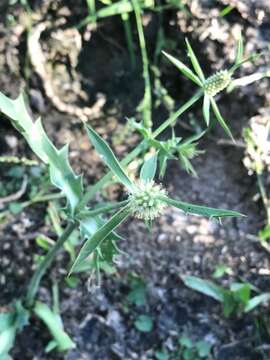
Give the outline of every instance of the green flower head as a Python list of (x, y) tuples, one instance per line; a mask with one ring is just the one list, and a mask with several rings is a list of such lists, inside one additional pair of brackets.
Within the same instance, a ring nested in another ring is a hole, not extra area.
[(153, 180), (149, 181), (140, 180), (136, 185), (135, 189), (130, 193), (129, 198), (131, 210), (133, 214), (136, 218), (142, 219), (146, 221), (151, 221), (160, 216), (164, 213), (164, 210), (167, 206), (165, 202), (160, 200), (160, 197), (165, 196), (167, 194), (166, 190), (161, 187), (161, 185), (155, 183)]

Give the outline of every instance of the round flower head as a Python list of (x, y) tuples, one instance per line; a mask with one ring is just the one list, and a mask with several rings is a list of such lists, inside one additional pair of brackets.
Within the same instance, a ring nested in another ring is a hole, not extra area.
[(166, 205), (163, 201), (158, 198), (161, 196), (166, 196), (167, 193), (166, 190), (161, 187), (161, 185), (157, 184), (152, 180), (150, 181), (146, 181), (140, 180), (136, 185), (136, 187), (133, 192), (129, 196), (130, 204), (133, 215), (138, 218), (147, 221), (153, 220), (163, 214)]
[(205, 92), (210, 96), (214, 96), (226, 88), (229, 84), (231, 80), (231, 75), (229, 71), (227, 70), (222, 70), (215, 73), (215, 74), (211, 76), (205, 81), (204, 86)]

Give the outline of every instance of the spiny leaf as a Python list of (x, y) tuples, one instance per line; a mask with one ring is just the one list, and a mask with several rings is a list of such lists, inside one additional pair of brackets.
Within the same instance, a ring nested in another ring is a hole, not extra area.
[(164, 51), (161, 52), (168, 58), (169, 62), (170, 61), (187, 77), (198, 85), (202, 87), (202, 83), (198, 77), (184, 64), (181, 61), (170, 55)]
[(145, 182), (153, 180), (154, 177), (156, 173), (157, 165), (157, 154), (155, 154), (145, 161), (141, 169), (140, 174), (140, 179), (145, 181)]
[(56, 148), (48, 137), (43, 127), (40, 118), (34, 123), (28, 112), (22, 95), (13, 101), (0, 92), (0, 109), (6, 116), (10, 118), (13, 125), (24, 137), (35, 154), (44, 162), (49, 165), (50, 177), (53, 184), (57, 187), (62, 190), (66, 197), (72, 214), (74, 214), (75, 208), (82, 197), (83, 192), (81, 176), (76, 176), (71, 167), (68, 160), (68, 147), (64, 146), (60, 151)]
[(186, 41), (188, 52), (188, 54), (190, 58), (194, 69), (197, 74), (202, 82), (205, 80), (205, 77), (202, 70), (198, 60), (188, 40), (189, 39), (185, 39)]
[(212, 107), (213, 110), (218, 121), (228, 136), (235, 142), (234, 138), (230, 130), (222, 116), (220, 112), (216, 103), (216, 102), (212, 96), (210, 99), (210, 100)]
[(109, 234), (111, 234), (114, 229), (122, 222), (128, 217), (131, 211), (128, 205), (119, 211), (109, 220), (94, 233), (92, 237), (87, 240), (82, 247), (77, 257), (70, 270), (69, 274), (77, 271), (83, 261), (90, 256), (97, 247), (101, 245), (102, 241), (106, 239)]
[(164, 196), (159, 199), (165, 202), (169, 205), (173, 206), (187, 213), (193, 214), (200, 215), (212, 218), (233, 217), (244, 216), (244, 215), (238, 212), (229, 210), (222, 209), (218, 209), (204, 206), (196, 205), (176, 200)]
[(129, 191), (132, 191), (133, 187), (132, 181), (129, 178), (125, 173), (121, 165), (117, 159), (113, 152), (107, 143), (88, 125), (87, 126), (87, 132), (90, 140), (94, 147), (101, 157), (102, 159), (111, 170), (114, 174), (116, 176), (117, 176), (121, 183), (125, 185)]

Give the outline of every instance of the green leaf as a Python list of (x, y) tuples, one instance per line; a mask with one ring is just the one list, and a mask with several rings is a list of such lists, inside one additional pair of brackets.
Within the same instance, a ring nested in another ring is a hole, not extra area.
[(198, 60), (187, 38), (185, 40), (187, 45), (188, 53), (188, 54), (190, 58), (194, 69), (201, 81), (203, 82), (205, 81), (205, 77), (202, 70)]
[(231, 132), (225, 121), (222, 116), (219, 110), (215, 100), (211, 96), (210, 100), (212, 107), (213, 110), (218, 121), (223, 128), (227, 135), (231, 138), (234, 143), (235, 141)]
[(207, 126), (209, 126), (210, 120), (210, 97), (206, 94), (204, 95), (203, 104), (203, 115)]
[(155, 155), (146, 160), (143, 165), (140, 172), (140, 179), (145, 181), (146, 182), (153, 180), (154, 177), (156, 173), (157, 165), (157, 154), (155, 154)]
[(178, 341), (179, 343), (182, 347), (190, 349), (193, 348), (193, 343), (191, 339), (187, 336), (186, 335), (182, 335), (179, 339)]
[(187, 286), (192, 289), (204, 294), (220, 302), (224, 302), (224, 291), (222, 288), (207, 280), (192, 276), (183, 276), (182, 278), (186, 286)]
[(33, 310), (36, 315), (37, 316), (43, 321), (48, 328), (55, 341), (57, 342), (57, 347), (59, 351), (65, 351), (70, 349), (75, 348), (75, 345), (71, 339), (68, 335), (63, 329), (63, 327), (60, 316), (52, 311), (47, 305), (41, 302), (37, 301)]
[(10, 118), (13, 125), (24, 137), (31, 148), (38, 157), (45, 163), (49, 165), (49, 167), (51, 182), (57, 187), (62, 190), (66, 197), (72, 214), (73, 215), (76, 207), (82, 197), (83, 191), (81, 176), (76, 176), (70, 166), (68, 159), (68, 147), (64, 146), (60, 151), (55, 147), (48, 137), (39, 118), (36, 122), (33, 122), (28, 112), (22, 95), (13, 101), (0, 92), (0, 109), (6, 116)]
[(14, 344), (16, 333), (16, 325), (12, 324), (14, 325), (12, 325), (8, 327), (4, 330), (0, 332), (0, 359), (4, 358), (8, 355), (8, 353), (12, 348)]
[(141, 332), (151, 332), (153, 328), (153, 321), (151, 317), (146, 315), (140, 315), (137, 319), (134, 324), (135, 324), (136, 329), (140, 331)]
[(164, 51), (161, 52), (168, 58), (169, 62), (170, 61), (187, 77), (202, 88), (203, 85), (199, 78), (184, 64), (181, 61), (170, 55)]
[(230, 289), (233, 293), (235, 299), (242, 304), (245, 305), (247, 304), (250, 298), (251, 288), (251, 286), (247, 283), (233, 283), (230, 285)]
[(201, 358), (205, 358), (209, 356), (210, 354), (211, 349), (212, 345), (208, 342), (203, 340), (196, 342), (196, 347), (199, 355)]
[(115, 228), (128, 217), (131, 211), (128, 205), (119, 211), (109, 220), (95, 232), (93, 236), (86, 241), (82, 247), (77, 257), (70, 270), (69, 274), (76, 272), (77, 270), (84, 261), (86, 259), (90, 256), (97, 247), (101, 245), (102, 241), (106, 239), (108, 235), (112, 233)]
[(221, 278), (222, 277), (226, 274), (232, 274), (232, 272), (231, 268), (225, 265), (218, 265), (215, 270), (212, 276), (217, 279), (217, 278)]
[(212, 218), (233, 217), (244, 216), (244, 215), (238, 212), (229, 210), (212, 208), (198, 205), (195, 205), (188, 203), (172, 199), (164, 196), (159, 199), (165, 202), (169, 205), (173, 206), (187, 213), (193, 214), (200, 215)]
[(113, 152), (107, 143), (88, 125), (86, 126), (88, 135), (91, 142), (101, 157), (102, 159), (111, 170), (121, 183), (125, 185), (129, 191), (132, 191), (134, 186), (132, 182), (129, 178), (125, 173), (121, 165), (117, 159)]
[(262, 303), (266, 302), (270, 300), (270, 293), (265, 293), (258, 295), (254, 297), (248, 301), (245, 307), (244, 312), (246, 312), (246, 313), (253, 310), (255, 308)]

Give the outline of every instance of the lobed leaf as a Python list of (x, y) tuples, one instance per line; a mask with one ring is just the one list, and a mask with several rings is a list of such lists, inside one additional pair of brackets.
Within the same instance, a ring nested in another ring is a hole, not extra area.
[(62, 190), (67, 199), (71, 212), (73, 215), (77, 205), (82, 197), (83, 191), (81, 176), (75, 175), (68, 161), (68, 145), (59, 150), (56, 148), (48, 137), (43, 127), (40, 118), (34, 123), (28, 112), (22, 94), (17, 99), (12, 100), (0, 92), (0, 108), (1, 112), (11, 119), (13, 126), (22, 134), (33, 151), (44, 163), (48, 163), (51, 181), (56, 187)]
[(180, 201), (172, 199), (164, 196), (159, 199), (165, 202), (169, 205), (173, 206), (185, 212), (186, 213), (205, 216), (211, 218), (233, 217), (235, 217), (244, 216), (244, 215), (238, 212), (230, 210), (220, 209), (213, 208), (204, 206), (196, 205)]
[(145, 181), (146, 182), (153, 180), (154, 177), (156, 173), (157, 165), (157, 154), (154, 155), (145, 161), (141, 169), (140, 174), (140, 179)]
[(198, 60), (188, 40), (189, 39), (185, 39), (186, 41), (188, 52), (188, 54), (190, 58), (194, 69), (198, 76), (202, 82), (205, 81), (205, 77), (202, 70)]
[(187, 77), (191, 80), (198, 85), (202, 87), (203, 84), (202, 83), (200, 79), (184, 64), (181, 61), (170, 55), (164, 51), (161, 52), (168, 58), (168, 60), (171, 62)]
[(130, 192), (133, 190), (133, 183), (125, 173), (120, 163), (107, 143), (88, 125), (86, 127), (89, 138), (91, 142), (103, 160), (113, 173), (119, 180), (123, 185), (125, 185)]
[(69, 274), (76, 272), (81, 265), (97, 248), (113, 231), (113, 230), (129, 216), (131, 212), (129, 206), (126, 206), (121, 209), (114, 215), (91, 236), (84, 244), (79, 252), (77, 257), (70, 270)]

